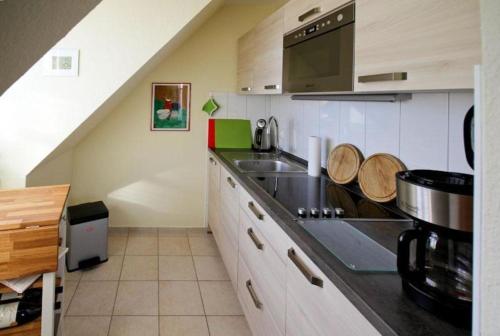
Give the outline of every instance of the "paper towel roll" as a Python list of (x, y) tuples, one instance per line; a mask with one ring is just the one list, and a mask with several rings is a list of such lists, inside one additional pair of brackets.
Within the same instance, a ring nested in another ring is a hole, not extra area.
[(308, 175), (315, 177), (319, 177), (321, 174), (321, 137), (311, 136), (310, 135), (308, 143)]

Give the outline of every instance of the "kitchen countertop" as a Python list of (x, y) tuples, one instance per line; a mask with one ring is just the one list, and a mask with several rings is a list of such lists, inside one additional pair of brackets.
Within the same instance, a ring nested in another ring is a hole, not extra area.
[(70, 185), (56, 185), (52, 186), (36, 187), (7, 190), (0, 190), (0, 231), (7, 230), (20, 229), (35, 225), (40, 226), (58, 225), (70, 189)]
[[(469, 330), (460, 329), (420, 308), (403, 293), (401, 279), (397, 273), (380, 273), (354, 272), (349, 269), (316, 240), (304, 230), (291, 214), (255, 183), (249, 178), (255, 176), (276, 176), (276, 173), (242, 173), (228, 160), (220, 154), (224, 152), (242, 152), (245, 150), (218, 149), (210, 151), (235, 178), (240, 184), (259, 204), (287, 234), (322, 271), (330, 280), (356, 307), (382, 335), (404, 335), (413, 336), (422, 335), (459, 336), (472, 334)], [(345, 220), (384, 246), (395, 252), (399, 233), (412, 225), (408, 222), (358, 222)], [(286, 173), (287, 177), (298, 173)]]

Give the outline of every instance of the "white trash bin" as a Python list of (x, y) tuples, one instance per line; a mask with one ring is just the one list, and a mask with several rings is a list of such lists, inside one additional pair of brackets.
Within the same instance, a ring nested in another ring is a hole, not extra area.
[(108, 221), (109, 213), (107, 208), (101, 200), (97, 202), (87, 203), (74, 206), (68, 207), (67, 212), (67, 242), (68, 252), (66, 260), (67, 270), (70, 272), (90, 267), (108, 261), (107, 253), (108, 235)]

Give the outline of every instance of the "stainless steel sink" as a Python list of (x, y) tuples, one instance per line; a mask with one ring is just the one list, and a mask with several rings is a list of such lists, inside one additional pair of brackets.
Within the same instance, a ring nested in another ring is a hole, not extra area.
[(305, 169), (297, 165), (290, 163), (277, 159), (272, 160), (268, 159), (263, 159), (261, 160), (235, 160), (233, 161), (236, 166), (240, 171), (245, 172), (271, 173), (272, 172), (280, 173), (293, 172), (304, 172)]
[(287, 159), (283, 156), (276, 153), (241, 152), (224, 152), (220, 154), (233, 163), (240, 172), (245, 173), (299, 173), (306, 172), (306, 168)]

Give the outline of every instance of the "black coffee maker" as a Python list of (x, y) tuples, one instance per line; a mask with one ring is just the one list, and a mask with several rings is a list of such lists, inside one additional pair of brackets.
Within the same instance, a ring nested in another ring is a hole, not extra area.
[[(399, 273), (402, 279), (403, 288), (407, 295), (422, 307), (458, 326), (470, 328), (472, 319), (472, 306), (473, 210), (473, 175), (427, 170), (402, 171), (396, 175), (397, 185), (397, 206), (415, 220), (415, 228), (404, 232), (399, 236), (397, 263)], [(465, 119), (464, 129), (467, 160), (472, 168), (473, 154), (472, 128), (473, 121), (471, 108)]]

